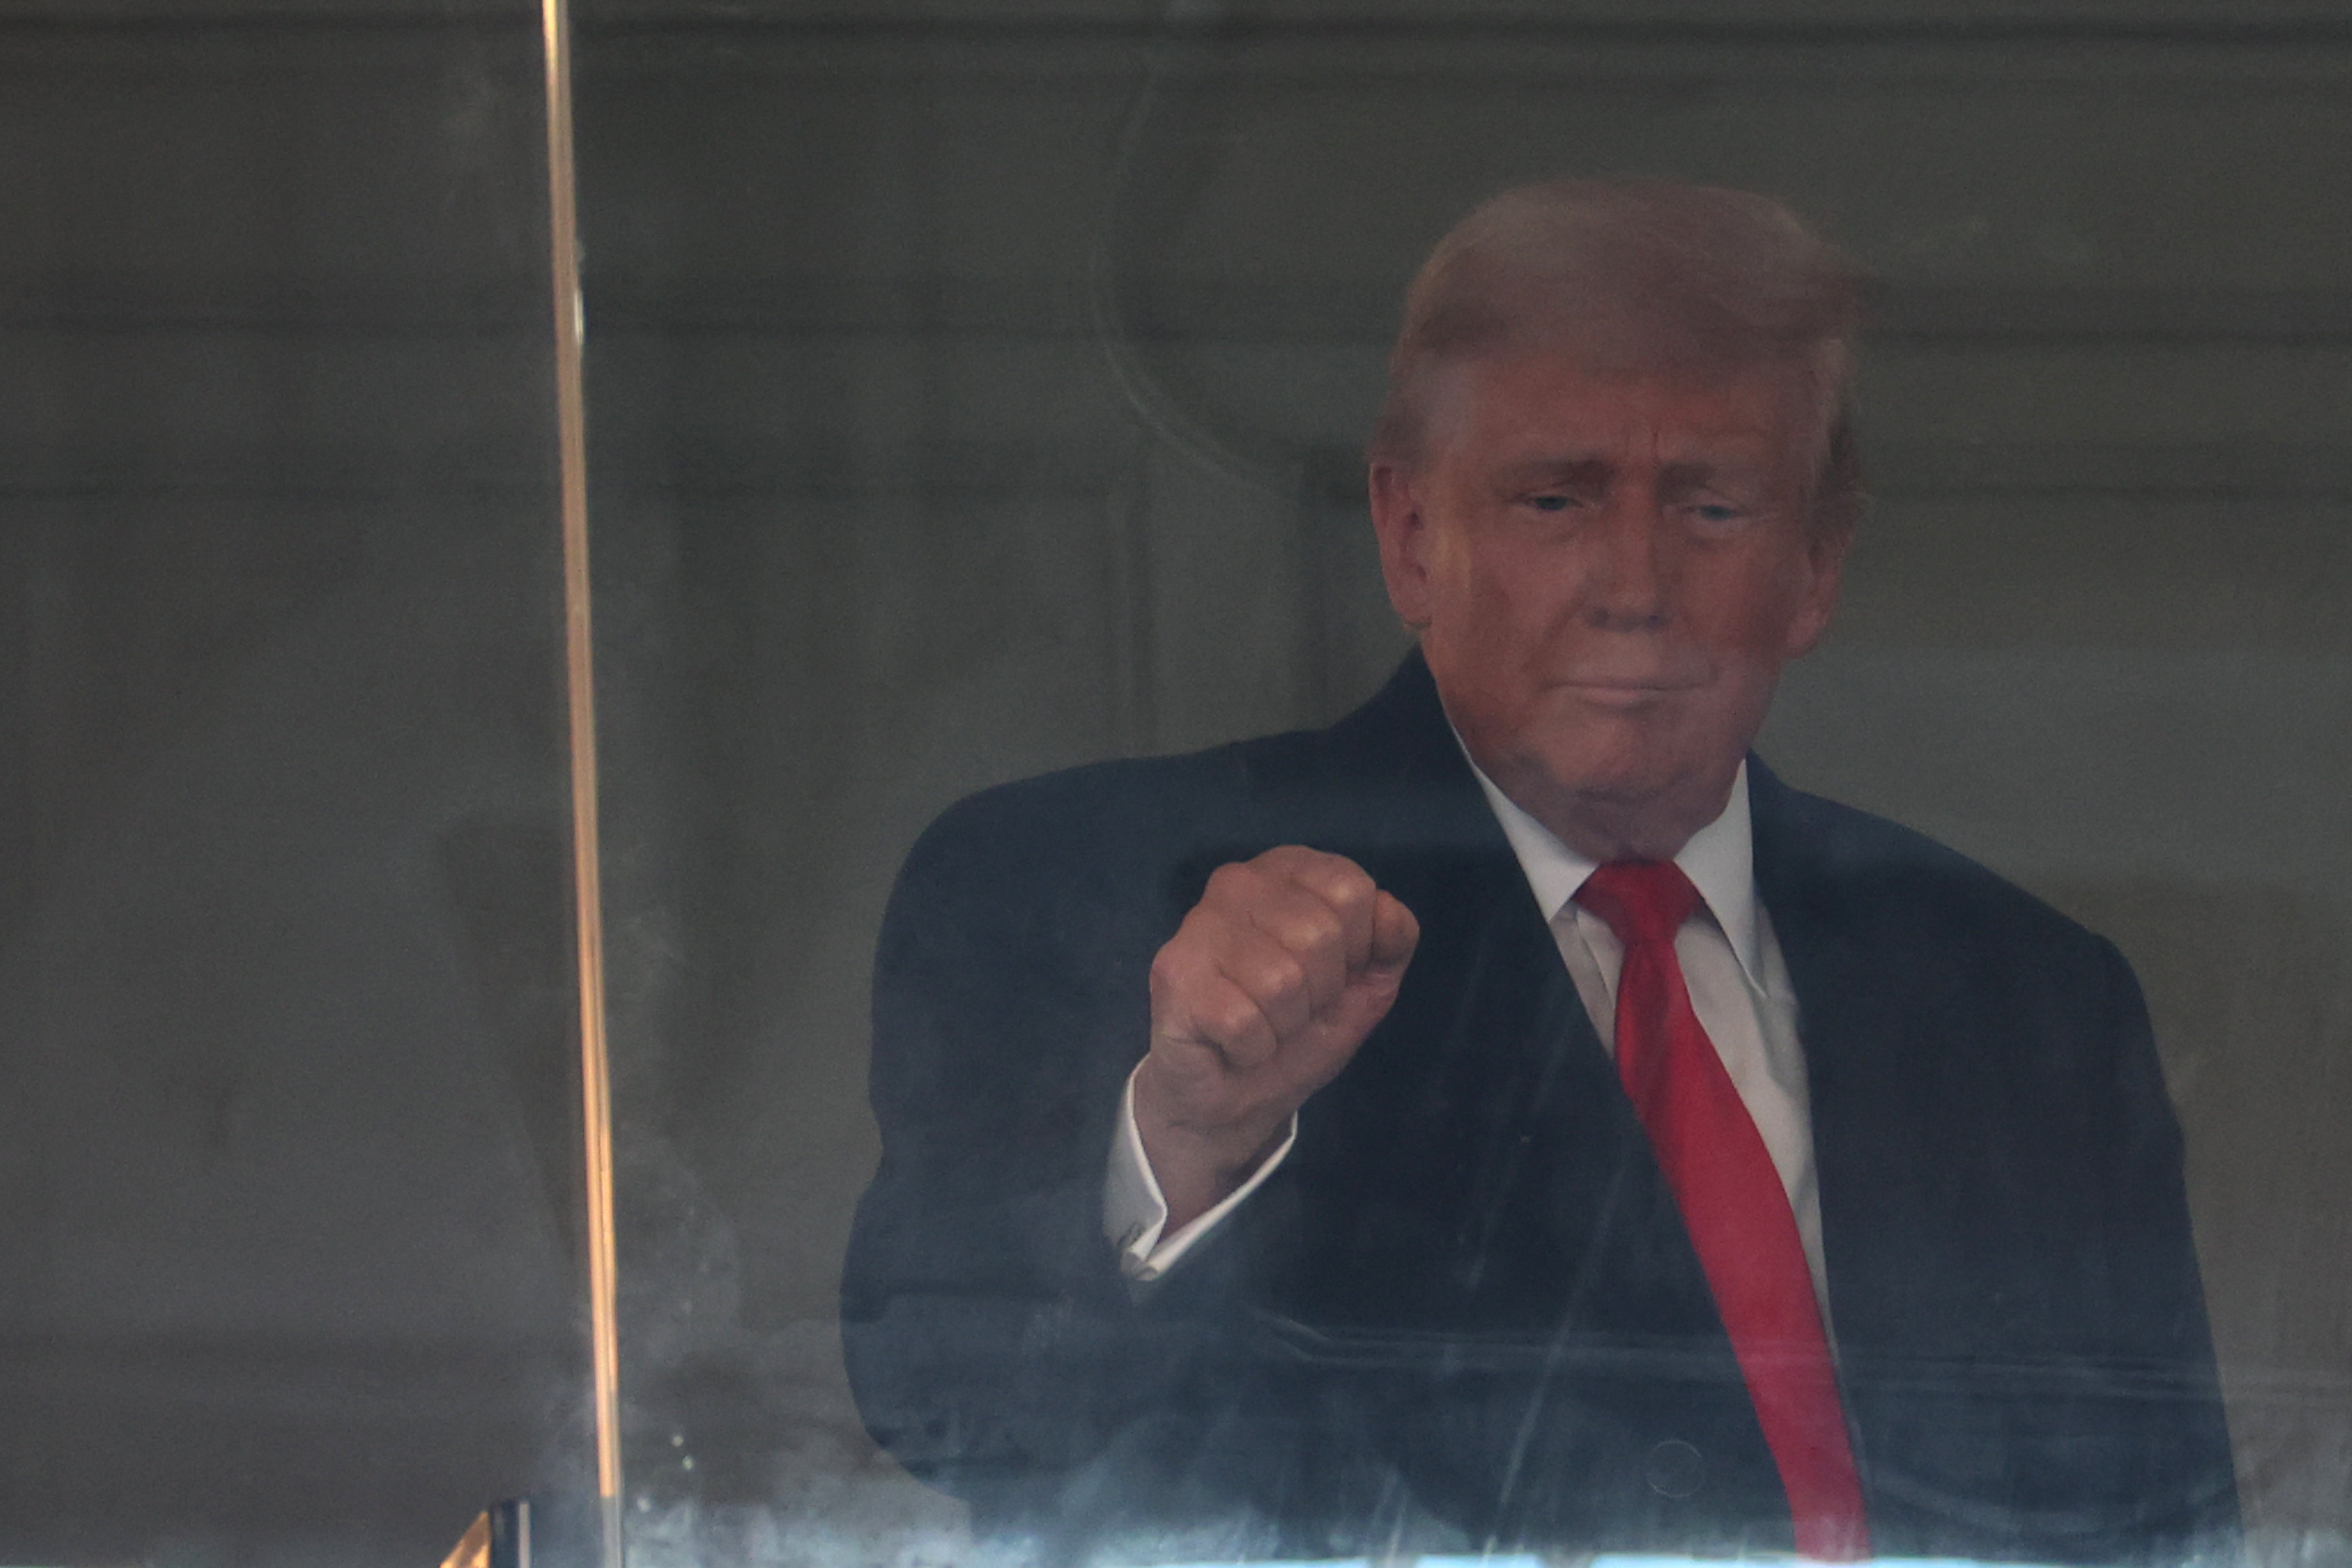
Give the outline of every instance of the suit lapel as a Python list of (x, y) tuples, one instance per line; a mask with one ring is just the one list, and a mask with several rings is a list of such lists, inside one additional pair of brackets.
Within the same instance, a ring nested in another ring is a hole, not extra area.
[(1805, 1059), (1832, 1310), (1842, 1350), (1871, 1347), (1900, 1326), (1878, 1322), (1876, 1279), (1889, 1264), (1879, 1255), (1913, 1223), (1916, 1195), (1895, 1173), (1917, 1169), (1922, 1089), (1906, 1066), (1906, 1021), (1920, 1013), (1912, 994), (1922, 955), (1901, 952), (1877, 886), (1891, 871), (1849, 842), (1822, 803), (1791, 790), (1751, 757), (1750, 793), (1758, 884), (1795, 990)]
[[(1349, 1279), (1359, 1310), (1371, 1299), (1396, 1320), (1475, 1325), (1500, 1338), (1549, 1342), (1563, 1331), (1621, 1342), (1721, 1341), (1720, 1322), (1672, 1198), (1523, 873), (1445, 721), (1426, 668), (1415, 654), (1375, 700), (1261, 782), (1261, 799), (1311, 802), (1317, 846), (1358, 860), (1417, 915), (1423, 935), (1396, 1005), (1343, 1076), (1308, 1105), (1299, 1152), (1344, 1188), (1360, 1223), (1349, 1227), (1365, 1269), (1325, 1268), (1312, 1279)], [(1402, 1292), (1366, 1282), (1403, 1269), (1411, 1258), (1413, 1285)]]
[(1865, 941), (1832, 869), (1828, 850), (1801, 823), (1801, 800), (1752, 755), (1748, 765), (1757, 888), (1782, 953), (1797, 999), (1816, 1165), (1822, 1197), (1824, 1237), (1833, 1317), (1840, 1314), (1840, 1264), (1851, 1249), (1852, 1228), (1841, 1209), (1859, 1135), (1870, 1121), (1853, 1104), (1872, 1029), (1871, 997), (1888, 976), (1874, 973)]
[(1963, 1114), (1916, 1058), (1909, 1021), (1936, 1011), (1920, 1001), (1922, 955), (1905, 949), (1916, 939), (1895, 928), (1882, 884), (1895, 872), (1843, 829), (1832, 807), (1790, 789), (1751, 757), (1750, 787), (1758, 882), (1796, 994), (1806, 1066), (1831, 1317), (1848, 1417), (1873, 1518), (1891, 1522), (1902, 1502), (1882, 1491), (1894, 1459), (1927, 1404), (1919, 1377), (1937, 1377), (1911, 1352), (1922, 1331), (1908, 1302), (1964, 1297), (1962, 1285), (1939, 1274), (1951, 1261), (1926, 1241), (1939, 1233), (1931, 1211), (1935, 1182), (1959, 1173), (1936, 1153), (1948, 1117)]

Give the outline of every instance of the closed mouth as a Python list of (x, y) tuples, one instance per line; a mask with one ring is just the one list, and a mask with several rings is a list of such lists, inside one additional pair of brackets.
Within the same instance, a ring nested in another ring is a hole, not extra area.
[(1696, 689), (1699, 683), (1689, 681), (1628, 680), (1570, 680), (1560, 683), (1582, 698), (1613, 705), (1636, 705), (1666, 698)]

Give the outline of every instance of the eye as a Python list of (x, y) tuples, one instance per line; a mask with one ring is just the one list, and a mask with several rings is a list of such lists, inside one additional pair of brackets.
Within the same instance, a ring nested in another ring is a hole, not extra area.
[(1746, 523), (1752, 515), (1748, 509), (1731, 503), (1720, 501), (1694, 501), (1685, 508), (1685, 514), (1696, 527), (1705, 531), (1717, 533), (1732, 531)]
[(1576, 498), (1564, 493), (1548, 491), (1536, 493), (1523, 498), (1524, 503), (1539, 512), (1557, 513), (1570, 510), (1577, 505)]

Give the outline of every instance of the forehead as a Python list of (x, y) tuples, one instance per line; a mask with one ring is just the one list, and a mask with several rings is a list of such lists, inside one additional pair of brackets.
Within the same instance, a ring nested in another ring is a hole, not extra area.
[(1454, 457), (1502, 461), (1654, 457), (1659, 461), (1779, 466), (1803, 464), (1811, 401), (1808, 380), (1796, 366), (1770, 362), (1727, 365), (1595, 365), (1584, 356), (1551, 349), (1460, 360), (1440, 371), (1428, 432), (1433, 459)]

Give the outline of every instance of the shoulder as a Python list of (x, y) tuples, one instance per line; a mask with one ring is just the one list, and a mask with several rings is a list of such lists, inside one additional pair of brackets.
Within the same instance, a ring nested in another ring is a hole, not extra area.
[(2104, 942), (2062, 912), (1995, 871), (1913, 828), (1883, 816), (1792, 788), (1759, 766), (1752, 784), (1759, 883), (1771, 884), (1812, 911), (1923, 921), (2013, 931), (2027, 941)]
[(1940, 995), (1955, 1006), (2010, 1003), (2029, 1013), (2139, 1005), (2137, 982), (2116, 945), (1996, 871), (1912, 828), (1871, 813), (1792, 789), (1759, 766), (1751, 782), (1759, 889), (1785, 947), (1794, 942), (1824, 967), (1856, 963), (1921, 999)]
[(1231, 831), (1237, 818), (1246, 814), (1252, 797), (1253, 753), (1289, 737), (1232, 743), (1189, 754), (1100, 762), (988, 787), (953, 803), (919, 836), (908, 857), (905, 875), (914, 877), (1053, 867), (1074, 870), (1126, 868), (1139, 856), (1161, 858), (1171, 846)]
[(1092, 763), (985, 788), (951, 805), (915, 840), (898, 874), (885, 919), (885, 950), (902, 937), (956, 929), (994, 944), (1034, 945), (1088, 956), (1101, 944), (1165, 940), (1160, 929), (1181, 914), (1216, 864), (1247, 858), (1283, 839), (1268, 801), (1268, 762), (1314, 743), (1312, 734), (1265, 737), (1186, 754)]
[(1185, 754), (1095, 763), (984, 789), (950, 805), (914, 844), (900, 883), (972, 880), (1032, 895), (1040, 890), (1111, 884), (1132, 889), (1150, 875), (1184, 877), (1280, 843), (1366, 836), (1367, 826), (1438, 795), (1472, 790), (1423, 664), (1410, 657), (1379, 694), (1333, 726), (1264, 735)]

